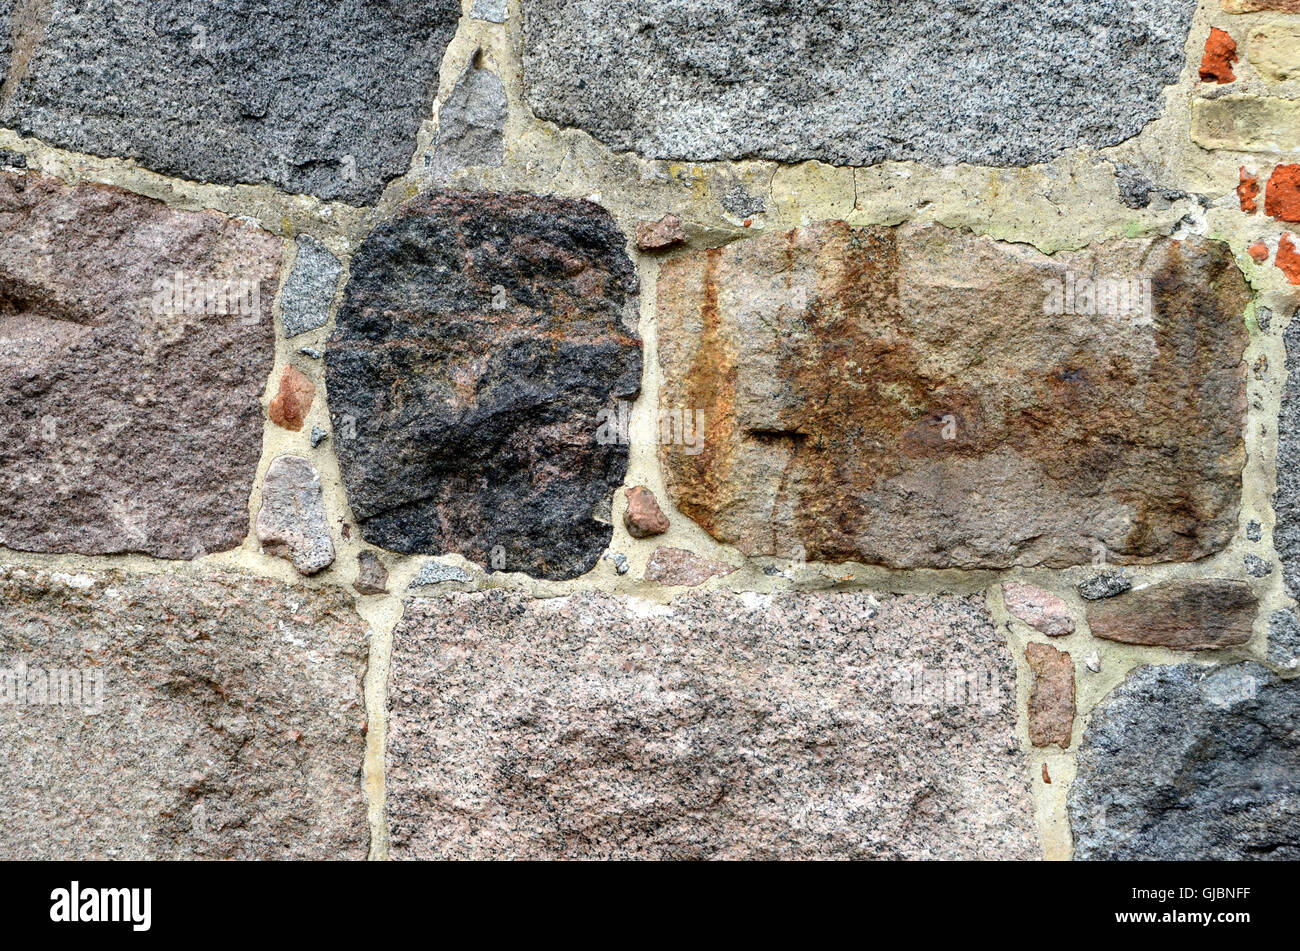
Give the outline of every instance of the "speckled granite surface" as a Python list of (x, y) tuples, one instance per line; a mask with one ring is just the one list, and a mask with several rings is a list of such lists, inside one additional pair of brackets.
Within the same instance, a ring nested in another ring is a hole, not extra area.
[(498, 591), (411, 601), (395, 632), (388, 705), (387, 802), (393, 858), (1029, 858), (1039, 856), (1024, 759), (1014, 735), (1014, 664), (979, 598), (905, 596), (876, 599), (859, 594), (763, 596), (717, 593), (680, 597), (668, 607), (589, 593), (542, 601)]

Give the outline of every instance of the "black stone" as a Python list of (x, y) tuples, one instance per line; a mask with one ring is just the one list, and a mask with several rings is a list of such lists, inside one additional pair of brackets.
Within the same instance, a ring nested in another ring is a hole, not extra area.
[(367, 238), (351, 261), (351, 276), (324, 361), (335, 443), (351, 505), (365, 539), (373, 545), (408, 554), (458, 554), (490, 570), (521, 571), (548, 579), (573, 578), (591, 569), (612, 538), (610, 507), (613, 490), (622, 484), (629, 461), (626, 441), (598, 440), (603, 413), (638, 394), (643, 357), (634, 326), (638, 285), (623, 235), (607, 212), (590, 202), (521, 195), (438, 193), (417, 198)]

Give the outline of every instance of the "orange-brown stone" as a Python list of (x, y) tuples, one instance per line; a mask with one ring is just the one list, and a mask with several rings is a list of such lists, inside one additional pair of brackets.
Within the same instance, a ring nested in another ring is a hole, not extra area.
[(1227, 32), (1213, 27), (1206, 43), (1205, 50), (1199, 73), (1201, 81), (1223, 84), (1235, 81), (1232, 65), (1237, 59), (1237, 43)]
[(302, 372), (289, 365), (282, 373), (279, 392), (271, 401), (269, 409), (269, 417), (273, 423), (291, 431), (300, 431), (314, 398), (315, 386)]
[(1258, 242), (1248, 247), (1248, 253), (1252, 259), (1258, 263), (1264, 263), (1268, 259), (1270, 252), (1266, 243)]
[(1028, 705), (1030, 738), (1034, 746), (1043, 747), (1055, 744), (1064, 750), (1070, 746), (1076, 707), (1074, 666), (1070, 654), (1045, 644), (1031, 642), (1026, 649), (1026, 658), (1033, 677)]
[[(1089, 563), (1103, 549), (1114, 564), (1195, 560), (1224, 548), (1237, 528), (1242, 468), (1247, 286), (1226, 244), (1198, 238), (1126, 240), (1053, 255), (933, 225), (855, 229), (840, 221), (767, 235), (665, 261), (658, 283), (662, 412), (696, 421), (703, 441), (660, 445), (668, 490), (682, 513), (745, 554), (914, 568), (1065, 566)], [(1139, 289), (1124, 306), (1121, 281)]]

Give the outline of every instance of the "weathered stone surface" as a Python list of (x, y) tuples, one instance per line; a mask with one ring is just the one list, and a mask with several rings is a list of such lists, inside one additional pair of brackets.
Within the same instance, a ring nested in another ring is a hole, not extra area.
[(1074, 666), (1070, 654), (1045, 644), (1031, 643), (1026, 647), (1026, 659), (1032, 673), (1032, 683), (1028, 704), (1029, 734), (1034, 747), (1045, 747), (1054, 744), (1066, 750), (1071, 742), (1075, 709), (1075, 679)]
[(110, 7), (67, 0), (44, 0), (15, 21), (15, 47), (30, 50), (30, 60), (13, 59), (6, 84), (10, 97), (0, 110), (2, 124), (60, 147), (103, 155), (122, 155), (162, 173), (223, 184), (266, 183), (285, 191), (359, 203), (374, 202), (388, 180), (407, 171), (420, 122), (430, 109), (440, 62), (461, 15), (460, 0), (428, 0), (417, 5), (394, 0), (339, 5), (303, 0), (234, 0), (219, 4), (197, 4), (184, 0), (116, 0)]
[(238, 546), (248, 532), (248, 501), (261, 448), (262, 392), (273, 364), (274, 329), (269, 315), (279, 276), (280, 239), (215, 213), (178, 211), (118, 189), (94, 185), (71, 187), (35, 173), (0, 172), (0, 545), (28, 551), (103, 554), (137, 552), (165, 558), (189, 558)]
[(437, 181), (445, 180), (458, 169), (475, 166), (500, 167), (504, 154), (504, 131), (508, 110), (508, 102), (503, 84), (495, 72), (472, 62), (462, 73), (456, 85), (439, 111), (437, 131), (433, 148), (426, 158), (426, 165), (431, 176)]
[[(1281, 24), (1270, 24), (1254, 32), (1251, 36), (1249, 46), (1249, 60), (1266, 80), (1282, 82), (1300, 78), (1300, 26)], [(1300, 13), (1300, 1), (1296, 10)]]
[(1274, 545), (1280, 557), (1283, 581), (1287, 595), (1300, 600), (1300, 320), (1292, 318), (1283, 332), (1286, 360), (1286, 379), (1278, 421), (1276, 471), (1276, 491), (1272, 500), (1276, 518), (1273, 534)]
[(362, 681), (367, 655), (367, 629), (340, 591), (292, 588), (278, 582), (221, 573), (199, 580), (176, 576), (48, 572), (3, 567), (0, 571), (0, 670), (26, 668), (102, 674), (102, 707), (15, 703), (13, 677), (0, 675), (0, 812), (0, 852), (10, 859), (363, 859), (369, 839), (360, 775), (365, 750)]
[(1289, 670), (1300, 666), (1300, 621), (1293, 610), (1274, 611), (1270, 616), (1268, 632), (1269, 644), (1268, 658), (1271, 662)]
[(1094, 636), (1124, 643), (1165, 647), (1178, 650), (1212, 650), (1243, 644), (1250, 639), (1257, 603), (1249, 585), (1238, 581), (1211, 579), (1207, 580), (1175, 580), (1139, 589), (1089, 605), (1086, 614), (1089, 627)]
[(358, 556), (358, 567), (356, 580), (353, 585), (354, 589), (359, 593), (365, 595), (377, 595), (387, 593), (388, 574), (386, 569), (380, 560), (373, 552), (363, 551)]
[(1218, 28), (1212, 28), (1206, 43), (1203, 57), (1199, 72), (1201, 81), (1221, 84), (1236, 81), (1232, 68), (1238, 57), (1237, 44), (1230, 34)]
[(624, 515), (624, 524), (629, 534), (636, 538), (647, 538), (662, 534), (670, 528), (669, 521), (662, 511), (653, 492), (646, 487), (637, 486), (628, 489), (626, 493), (627, 506)]
[(1049, 636), (1055, 637), (1068, 635), (1075, 630), (1075, 622), (1065, 601), (1059, 597), (1035, 586), (1017, 582), (1005, 582), (1002, 586), (1004, 604), (1010, 613), (1031, 627)]
[(278, 394), (269, 402), (268, 415), (273, 424), (292, 431), (301, 431), (315, 394), (315, 385), (303, 373), (292, 366), (286, 366), (282, 374)]
[(645, 579), (667, 586), (696, 587), (716, 577), (723, 577), (735, 571), (735, 566), (702, 557), (684, 549), (669, 547), (659, 547), (647, 562), (645, 573)]
[(458, 566), (431, 561), (424, 564), (411, 584), (413, 588), (449, 582), (460, 583), (473, 582), (473, 575)]
[[(899, 568), (1064, 566), (1090, 563), (1101, 549), (1116, 563), (1194, 560), (1224, 548), (1237, 529), (1243, 450), (1247, 285), (1227, 245), (1210, 241), (1124, 240), (1054, 256), (933, 225), (856, 229), (838, 221), (767, 235), (665, 261), (659, 273), (660, 414), (701, 421), (703, 451), (661, 439), (660, 456), (675, 505), (714, 536), (747, 554), (784, 556), (801, 544), (810, 560), (853, 560)], [(1096, 276), (1104, 294), (1084, 296)]]
[(326, 325), (343, 266), (326, 246), (308, 235), (301, 235), (295, 240), (296, 252), (293, 266), (282, 293), (282, 321), (286, 337), (293, 337)]
[(369, 236), (351, 261), (351, 276), (326, 356), (326, 377), (335, 441), (347, 491), (364, 538), (373, 545), (406, 553), (458, 553), (479, 565), (551, 578), (572, 578), (592, 568), (612, 538), (611, 495), (623, 482), (629, 457), (625, 440), (600, 438), (602, 415), (639, 392), (642, 350), (635, 329), (637, 279), (621, 234), (609, 214), (590, 202), (519, 195), (448, 193), (419, 197)]
[[(498, 591), (410, 601), (395, 633), (388, 704), (387, 801), (393, 858), (1028, 858), (1038, 856), (1025, 759), (1014, 737), (1014, 666), (980, 598), (828, 596), (691, 595), (663, 607), (586, 593), (547, 601)], [(933, 677), (940, 687), (934, 700), (910, 685)]]
[(660, 158), (699, 160), (760, 157), (790, 162), (814, 158), (835, 165), (871, 165), (887, 159), (1021, 166), (1049, 159), (1074, 145), (1114, 145), (1134, 135), (1163, 111), (1162, 88), (1177, 81), (1196, 0), (1156, 0), (1138, 5), (1122, 0), (1046, 3), (1035, 0), (974, 0), (959, 7), (912, 0), (858, 0), (837, 4), (808, 0), (530, 0), (524, 6), (524, 66), (530, 104), (539, 117), (586, 130), (614, 148)]
[(1257, 210), (1257, 200), (1260, 193), (1260, 186), (1257, 176), (1247, 171), (1246, 167), (1242, 166), (1239, 170), (1239, 184), (1236, 189), (1241, 210), (1248, 214), (1255, 214)]
[(1114, 597), (1132, 589), (1132, 580), (1127, 574), (1121, 571), (1116, 572), (1106, 571), (1080, 582), (1076, 588), (1083, 599), (1089, 601), (1097, 601)]
[(1272, 572), (1273, 566), (1270, 562), (1254, 554), (1246, 554), (1243, 558), (1243, 565), (1247, 573), (1252, 577), (1261, 578), (1266, 576)]
[(640, 250), (657, 250), (678, 245), (686, 240), (686, 234), (682, 228), (680, 220), (676, 215), (669, 214), (656, 221), (645, 221), (638, 223), (636, 231), (637, 245)]
[(1274, 261), (1276, 267), (1282, 271), (1291, 285), (1300, 285), (1300, 249), (1296, 245), (1294, 236), (1288, 233), (1279, 236), (1277, 250)]
[(1143, 667), (1131, 675), (1092, 716), (1079, 747), (1077, 776), (1067, 800), (1078, 860), (1138, 859), (1185, 860), (1300, 859), (1300, 745), (1295, 740), (1300, 721), (1300, 680), (1281, 681), (1257, 664), (1243, 664), (1225, 668), (1188, 665)]
[(1206, 149), (1224, 149), (1255, 152), (1283, 152), (1300, 151), (1300, 101), (1244, 95), (1231, 95), (1211, 99), (1197, 98), (1192, 101), (1191, 135), (1194, 142)]
[(508, 7), (507, 0), (474, 0), (470, 14), (472, 18), (497, 23), (504, 23), (508, 18)]
[(299, 572), (305, 575), (315, 574), (332, 564), (335, 554), (319, 476), (308, 460), (299, 456), (285, 455), (272, 460), (263, 482), (262, 502), (256, 525), (259, 540), (267, 553), (289, 560)]
[(1270, 177), (1267, 186), (1265, 208), (1266, 214), (1281, 220), (1291, 222), (1300, 222), (1300, 164), (1277, 165)]

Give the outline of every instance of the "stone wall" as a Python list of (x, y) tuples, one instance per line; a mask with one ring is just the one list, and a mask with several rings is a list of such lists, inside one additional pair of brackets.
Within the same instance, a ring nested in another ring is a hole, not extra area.
[(897, 0), (485, 0), (365, 3), (0, 0), (0, 753), (0, 852), (46, 858), (1300, 858), (1300, 784), (1300, 9), (1293, 0), (910, 3)]

